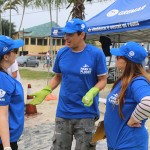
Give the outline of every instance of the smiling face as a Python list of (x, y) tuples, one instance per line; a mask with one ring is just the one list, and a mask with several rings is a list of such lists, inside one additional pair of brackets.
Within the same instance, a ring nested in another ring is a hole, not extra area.
[(86, 33), (82, 32), (78, 34), (76, 31), (75, 33), (71, 33), (70, 35), (70, 33), (66, 33), (64, 39), (66, 40), (66, 44), (70, 49), (71, 47), (73, 51), (80, 51), (85, 47), (85, 43), (84, 38), (85, 34)]

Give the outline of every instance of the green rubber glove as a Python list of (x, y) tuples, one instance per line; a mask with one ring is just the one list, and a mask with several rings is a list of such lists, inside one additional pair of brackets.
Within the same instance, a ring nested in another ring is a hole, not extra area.
[(41, 103), (42, 103), (46, 96), (52, 92), (52, 90), (50, 86), (48, 86), (44, 87), (41, 91), (31, 94), (30, 96), (34, 96), (34, 99), (28, 104), (37, 105)]
[(99, 89), (95, 87), (94, 87), (90, 89), (82, 99), (82, 101), (84, 104), (84, 105), (89, 107), (90, 106), (93, 104), (93, 98), (99, 93)]

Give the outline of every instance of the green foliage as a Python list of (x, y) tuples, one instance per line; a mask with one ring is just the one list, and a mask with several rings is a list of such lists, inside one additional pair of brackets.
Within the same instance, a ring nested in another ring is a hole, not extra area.
[[(47, 79), (48, 77), (48, 72), (44, 71), (33, 71), (28, 69), (20, 68), (19, 71), (22, 79), (23, 78), (32, 80)], [(50, 78), (54, 76), (54, 74), (50, 72), (49, 77)]]
[[(8, 36), (9, 36), (9, 30), (10, 24), (8, 20), (2, 19), (2, 34)], [(11, 23), (11, 29), (13, 34), (15, 31), (15, 27), (17, 27), (13, 24), (15, 23)]]
[(91, 40), (86, 40), (84, 41), (88, 44), (91, 44), (96, 46), (96, 45), (95, 41)]

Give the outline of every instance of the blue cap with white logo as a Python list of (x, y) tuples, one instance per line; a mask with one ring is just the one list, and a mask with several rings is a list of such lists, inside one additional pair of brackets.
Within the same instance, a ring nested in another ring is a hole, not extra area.
[(65, 26), (62, 31), (66, 33), (70, 33), (71, 34), (77, 32), (85, 32), (86, 34), (87, 30), (87, 26), (84, 21), (78, 18), (75, 18), (67, 22)]
[(110, 51), (112, 55), (119, 56), (123, 56), (130, 60), (130, 61), (140, 64), (142, 64), (142, 62), (148, 55), (145, 49), (139, 44), (135, 42), (131, 42), (133, 41), (129, 42), (128, 42), (124, 44), (119, 48), (112, 48)]
[(24, 41), (20, 39), (16, 40), (14, 40), (11, 38), (7, 36), (1, 35), (0, 36), (0, 56), (2, 56), (6, 54), (15, 48), (18, 48), (24, 45)]

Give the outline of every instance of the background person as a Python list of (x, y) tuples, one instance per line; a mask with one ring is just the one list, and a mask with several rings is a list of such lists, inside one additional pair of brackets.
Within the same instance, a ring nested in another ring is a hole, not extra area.
[[(142, 65), (145, 70), (146, 70), (146, 60), (145, 59), (142, 61)], [(141, 47), (142, 45), (146, 52), (146, 49), (144, 47), (144, 43), (141, 43)]]
[(150, 77), (148, 73), (144, 69), (142, 66), (142, 61), (147, 57), (147, 53), (143, 47), (139, 44), (135, 42), (127, 42), (122, 46), (118, 49), (111, 49), (111, 54), (116, 56), (116, 65), (118, 69), (123, 71), (122, 75), (114, 84), (110, 93), (107, 98), (106, 105), (106, 110), (104, 118), (104, 123), (107, 140), (108, 150), (114, 150), (112, 149), (123, 150), (148, 150), (148, 132), (145, 127), (145, 123), (147, 119), (150, 115)]
[(21, 77), (20, 76), (18, 64), (16, 60), (15, 61), (7, 70), (8, 74), (10, 75), (20, 82), (21, 82)]
[(50, 150), (70, 150), (72, 145), (73, 137), (74, 136), (76, 140), (76, 149), (81, 150), (95, 150), (95, 145), (90, 144), (95, 127), (94, 123), (99, 117), (99, 110), (98, 106), (99, 102), (99, 91), (103, 89), (107, 82), (107, 73), (106, 60), (103, 51), (96, 47), (85, 43), (85, 40), (87, 29), (85, 22), (81, 20), (76, 18), (66, 23), (66, 25), (63, 30), (65, 33), (65, 38), (67, 46), (64, 47), (58, 51), (55, 62), (53, 70), (55, 72), (55, 76), (50, 80), (49, 84), (41, 91), (31, 95), (36, 96), (31, 103), (35, 105), (41, 103), (50, 92), (54, 89), (61, 83), (60, 91), (56, 115), (55, 130), (53, 140), (53, 144)]
[(16, 80), (7, 73), (7, 69), (15, 62), (17, 51), (18, 53), (18, 48), (24, 45), (24, 44), (23, 40), (14, 40), (9, 37), (1, 35), (0, 36), (0, 86), (0, 150), (18, 150), (18, 147), (17, 142), (21, 135), (23, 130), (24, 124), (24, 96), (23, 89), (21, 83)]

